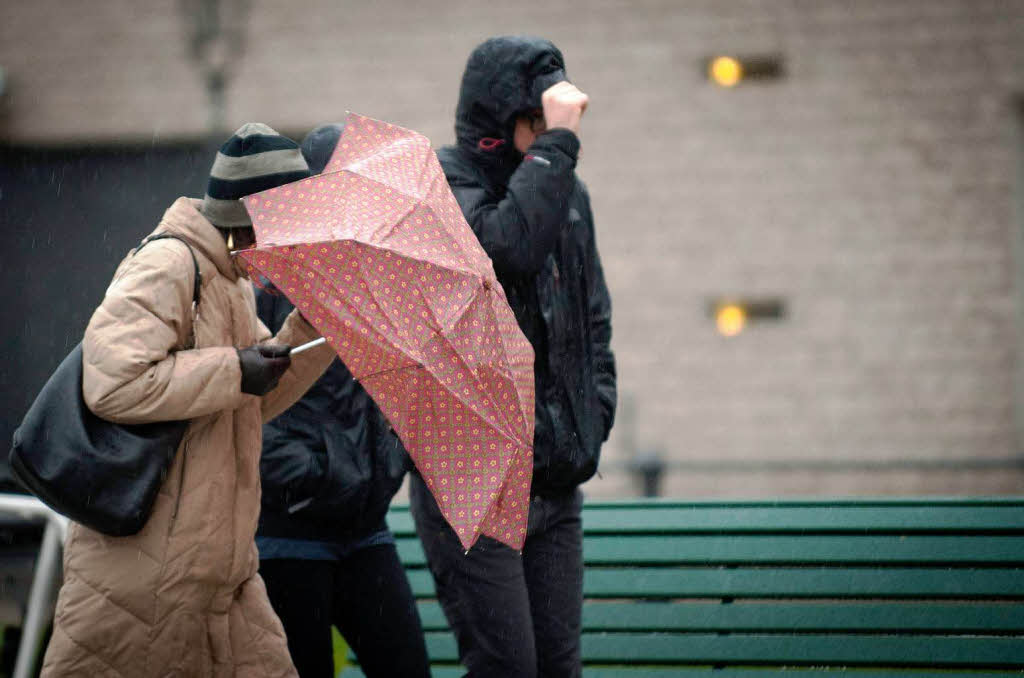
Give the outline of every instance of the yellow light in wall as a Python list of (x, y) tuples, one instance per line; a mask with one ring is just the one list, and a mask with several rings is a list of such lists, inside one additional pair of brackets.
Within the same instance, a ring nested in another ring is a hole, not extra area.
[(744, 74), (742, 64), (736, 58), (725, 56), (719, 56), (710, 61), (708, 68), (710, 78), (718, 85), (724, 87), (733, 87), (742, 80)]
[(729, 337), (735, 336), (742, 332), (746, 324), (747, 317), (746, 310), (741, 306), (734, 304), (726, 304), (718, 308), (715, 315), (717, 328), (720, 334)]

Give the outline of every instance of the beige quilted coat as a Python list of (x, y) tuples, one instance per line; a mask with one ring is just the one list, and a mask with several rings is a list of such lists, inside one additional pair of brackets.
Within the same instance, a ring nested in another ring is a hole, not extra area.
[[(59, 596), (54, 631), (45, 657), (43, 675), (121, 678), (235, 676), (248, 678), (295, 676), (281, 625), (270, 606), (259, 574), (254, 538), (260, 503), (259, 461), (262, 423), (287, 408), (319, 377), (334, 355), (324, 346), (298, 355), (277, 388), (262, 398), (240, 393), (241, 373), (235, 349), (272, 339), (255, 314), (252, 287), (235, 269), (220, 234), (196, 211), (199, 202), (182, 197), (169, 208), (155, 232), (170, 232), (189, 240), (199, 262), (203, 283), (195, 349), (184, 349), (190, 339), (193, 262), (183, 243), (171, 239), (154, 241), (123, 261), (85, 333), (83, 390), (88, 406), (102, 417), (122, 423), (183, 419), (192, 420), (147, 523), (139, 534), (121, 538), (109, 537), (73, 523), (66, 542), (64, 580)], [(316, 332), (294, 312), (273, 341), (294, 346), (317, 337)]]

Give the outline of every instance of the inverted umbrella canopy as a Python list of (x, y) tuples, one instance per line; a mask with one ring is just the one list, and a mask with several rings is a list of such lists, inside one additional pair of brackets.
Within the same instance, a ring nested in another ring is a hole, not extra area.
[(258, 247), (240, 253), (249, 266), (284, 293), (331, 345), (392, 423), (446, 518), (467, 550), (482, 533), (520, 550), (524, 542), (531, 476), (534, 423), (533, 350), (515, 319), (489, 259), (464, 218), (428, 140), (413, 131), (350, 113), (334, 154), (322, 174), (244, 198), (257, 234)]

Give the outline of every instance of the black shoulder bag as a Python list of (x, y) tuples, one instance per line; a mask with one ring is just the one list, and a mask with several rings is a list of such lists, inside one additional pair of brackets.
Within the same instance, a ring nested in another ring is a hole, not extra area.
[[(126, 536), (139, 532), (148, 520), (158, 492), (188, 425), (188, 421), (159, 422), (139, 425), (123, 425), (104, 420), (89, 411), (82, 394), (83, 354), (80, 342), (62, 362), (40, 392), (14, 434), (10, 462), (13, 474), (25, 487), (51, 508), (77, 522), (111, 536)], [(195, 322), (200, 297), (201, 281), (199, 267), (194, 253), (186, 241), (174, 235), (161, 233), (144, 240), (134, 252), (156, 239), (175, 238), (188, 246), (194, 265), (192, 344), (195, 337)]]

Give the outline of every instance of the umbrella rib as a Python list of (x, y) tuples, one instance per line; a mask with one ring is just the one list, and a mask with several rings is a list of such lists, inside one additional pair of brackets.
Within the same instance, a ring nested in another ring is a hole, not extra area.
[(315, 247), (321, 245), (335, 245), (339, 243), (348, 242), (362, 247), (366, 247), (383, 252), (390, 252), (395, 255), (411, 261), (442, 267), (470, 276), (485, 278), (484, 274), (469, 267), (460, 266), (449, 263), (441, 264), (419, 255), (373, 244), (354, 236), (336, 237), (313, 241), (303, 241), (295, 243), (276, 243), (272, 241), (261, 243), (256, 247), (245, 251), (254, 253), (262, 251), (272, 255), (275, 248), (290, 247)]
[[(371, 319), (362, 313), (358, 304), (348, 304), (347, 306), (351, 311), (353, 308), (366, 327), (378, 337), (376, 345), (386, 344), (389, 343), (380, 341), (383, 337), (374, 324)], [(313, 268), (306, 268), (305, 270), (317, 276), (321, 281), (325, 283), (328, 289), (335, 289), (334, 281), (318, 270)], [(391, 344), (408, 359), (414, 362), (414, 364), (419, 364), (419, 361), (413, 356), (396, 344)], [(309, 302), (317, 304), (323, 308), (327, 314), (332, 314), (331, 310), (319, 301), (312, 297), (305, 297)], [(268, 255), (282, 258), (288, 263), (288, 259), (271, 250)], [(287, 296), (286, 292), (279, 287), (280, 290)]]
[[(500, 331), (496, 331), (497, 337), (501, 344), (501, 366), (494, 371), (510, 379), (516, 398), (520, 400), (519, 390), (515, 383), (514, 372), (510, 358), (509, 348), (505, 341), (505, 337)], [(467, 312), (474, 301), (478, 301), (484, 305), (486, 313), (490, 315), (492, 325), (497, 329), (500, 324), (493, 308), (492, 298), (490, 294), (481, 294), (478, 289), (471, 300), (463, 309), (459, 319)], [(509, 430), (514, 430), (512, 423), (512, 417), (507, 415), (501, 407), (495, 407), (496, 412), (500, 412)], [(474, 378), (484, 391), (480, 379), (474, 376)], [(532, 416), (527, 413), (523, 412), (524, 416)]]
[[(422, 197), (421, 199), (424, 200), (429, 196), (434, 185), (438, 178), (444, 178), (443, 170), (441, 170), (439, 162), (437, 165), (437, 172), (433, 173), (429, 185), (424, 188), (422, 181), (419, 186)], [(427, 170), (431, 165), (432, 158), (437, 163), (436, 156), (433, 152), (423, 155), (422, 162), (419, 175), (421, 179), (428, 176)], [(445, 179), (446, 185), (448, 180)]]
[[(384, 373), (400, 369), (408, 369), (408, 367), (422, 367), (425, 373), (441, 385), (442, 388), (458, 400), (468, 410), (478, 417), (486, 424), (503, 437), (517, 445), (522, 445), (523, 443), (500, 426), (497, 425), (493, 418), (478, 411), (471, 400), (466, 398), (461, 392), (456, 389), (450, 388), (444, 385), (439, 376), (432, 371), (425, 365), (416, 365), (403, 368), (395, 368), (374, 373), (371, 375), (356, 377), (361, 382)], [(439, 333), (442, 339), (446, 338)]]
[[(443, 178), (443, 174), (432, 179), (423, 195), (415, 195), (409, 192), (385, 183), (372, 177), (354, 171), (347, 168), (341, 168), (318, 176), (346, 173), (372, 183), (380, 187), (392, 190), (404, 196), (412, 202), (411, 206), (398, 218), (391, 224), (388, 236), (393, 232), (394, 228), (419, 207), (426, 207), (434, 211), (427, 203), (427, 198), (434, 187)], [(456, 266), (446, 265), (454, 270), (459, 270), (474, 275), (479, 275), (479, 273)], [(354, 238), (342, 238), (359, 242), (368, 246), (383, 249), (387, 249), (364, 241)], [(435, 263), (410, 254), (402, 254), (408, 258), (427, 263)]]
[[(472, 296), (458, 311), (458, 315), (452, 318), (448, 326), (453, 328), (459, 323), (475, 302), (484, 303), (486, 312), (490, 313), (494, 327), (498, 328), (498, 324), (489, 295), (482, 295), (481, 291), (485, 287), (481, 286), (475, 289)], [(487, 392), (480, 378), (465, 361), (460, 353), (440, 328), (442, 324), (431, 307), (435, 327), (430, 327), (439, 338), (448, 344), (453, 355), (457, 357), (465, 370), (476, 385), (478, 392)], [(515, 430), (512, 424), (512, 418), (495, 402), (487, 416), (479, 412), (474, 408), (470, 408), (494, 428), (499, 419), (504, 429), (511, 432)], [(507, 377), (511, 380), (514, 392), (518, 401), (520, 395), (516, 386), (511, 363), (508, 359), (508, 349), (500, 332), (497, 332), (503, 349), (503, 369), (493, 370)], [(506, 435), (506, 437), (520, 444), (524, 442)], [(460, 397), (464, 404), (469, 405), (467, 401)], [(425, 291), (421, 289), (421, 294), (426, 295)], [(432, 373), (428, 367), (426, 371)]]
[(345, 240), (350, 241), (360, 246), (374, 249), (383, 252), (390, 252), (395, 255), (413, 262), (444, 268), (467, 276), (480, 278), (484, 276), (479, 272), (472, 269), (454, 265), (447, 263), (442, 264), (419, 255), (368, 242), (352, 237), (321, 241), (327, 243), (337, 242), (340, 240)]
[[(474, 371), (465, 361), (460, 354), (446, 337), (442, 336), (449, 344), (452, 348), (453, 353), (459, 358), (460, 362), (469, 373), (471, 378), (476, 382), (479, 392), (487, 392), (483, 384), (479, 377)], [(481, 295), (478, 288), (474, 293), (473, 298), (461, 309), (462, 313), (452, 324), (456, 325), (465, 315), (475, 300), (487, 304), (488, 298)], [(502, 421), (507, 430), (512, 431), (514, 430), (511, 424), (511, 419), (507, 417), (503, 409), (498, 406), (496, 400), (492, 408), (491, 408)]]
[(376, 230), (373, 235), (379, 240), (384, 241), (392, 235), (399, 224), (410, 216), (422, 203), (419, 201), (414, 199), (411, 205), (402, 215), (391, 222), (387, 229), (386, 234), (381, 234), (381, 229)]
[[(518, 444), (523, 443), (505, 431), (502, 426), (495, 424), (504, 424), (508, 431), (511, 431), (507, 421), (501, 422), (495, 421), (493, 415), (489, 415), (478, 411), (471, 401), (466, 399), (460, 392), (450, 389), (450, 392), (471, 411), (473, 412), (509, 440)], [(358, 305), (352, 303), (349, 309), (355, 309), (364, 323), (378, 338), (377, 344), (386, 343), (380, 341), (383, 337), (371, 320), (361, 313)], [(414, 362), (415, 364), (393, 369), (406, 369), (410, 367), (418, 366), (422, 364), (416, 357), (412, 355), (403, 347), (396, 344), (392, 344), (396, 349), (402, 353), (405, 357)], [(444, 334), (442, 329), (439, 324), (432, 326), (428, 324), (429, 329), (442, 340), (452, 346), (452, 344)], [(332, 280), (315, 268), (307, 268), (306, 271), (311, 272), (322, 280), (327, 283), (329, 288), (333, 288)], [(377, 302), (379, 308), (381, 306), (376, 296), (372, 291), (372, 287), (367, 280), (360, 264), (359, 272), (360, 276), (366, 284), (366, 289), (368, 294), (372, 295)], [(350, 240), (354, 245), (367, 247), (384, 251), (389, 251), (382, 248), (355, 240)], [(283, 258), (287, 263), (288, 259), (284, 257), (273, 249), (267, 248), (266, 253), (270, 256)], [(359, 380), (364, 380), (380, 373), (380, 372), (369, 375), (352, 375)], [(329, 244), (336, 241), (323, 241), (316, 243), (307, 243), (303, 246), (309, 246), (314, 247), (318, 244)], [(458, 356), (464, 367), (466, 367), (465, 363), (456, 350), (452, 347), (454, 355)], [(307, 301), (323, 306), (320, 302), (310, 297)], [(426, 369), (434, 378), (439, 380), (439, 377), (428, 369)], [(480, 384), (479, 379), (472, 377), (479, 387)], [(463, 313), (467, 310), (470, 304), (467, 304), (463, 309)], [(472, 376), (472, 370), (466, 369)], [(394, 321), (390, 323), (394, 328)], [(388, 316), (390, 322), (392, 319)]]
[(418, 202), (423, 198), (419, 196), (414, 195), (407, 191), (386, 183), (367, 175), (351, 169), (347, 167), (343, 167), (338, 169), (316, 175), (321, 177), (339, 174), (348, 174), (374, 183), (380, 186), (394, 191), (404, 196), (413, 201)]
[[(356, 246), (373, 249), (383, 252), (390, 252), (400, 259), (421, 263), (425, 263), (440, 267), (438, 264), (413, 257), (409, 255), (366, 243), (353, 241)], [(477, 273), (453, 267), (446, 267), (449, 272), (466, 277), (472, 281), (479, 281), (481, 276)], [(430, 311), (434, 321), (435, 327), (431, 327), (438, 335), (442, 334), (445, 324), (441, 322), (432, 306), (428, 302), (426, 305)], [(386, 308), (380, 303), (380, 299), (373, 290), (364, 274), (362, 279), (367, 283), (367, 287), (381, 308)], [(475, 297), (475, 295), (458, 311), (461, 311), (454, 321), (460, 319)], [(427, 293), (420, 287), (420, 294), (422, 298), (427, 299)], [(359, 270), (362, 274), (362, 264)]]
[[(506, 337), (501, 331), (497, 332), (498, 339), (503, 347), (502, 356), (504, 360), (504, 365), (509, 375), (514, 375), (515, 371), (512, 365), (510, 348), (506, 342)], [(494, 297), (488, 299), (488, 310), (491, 315), (492, 321), (497, 328), (500, 325), (493, 305)], [(513, 376), (513, 384), (518, 400), (522, 403), (519, 392), (518, 384), (516, 385)], [(524, 417), (533, 417), (535, 413), (524, 411), (522, 413)], [(516, 329), (519, 329), (518, 323), (513, 320)], [(528, 369), (533, 373), (533, 365), (531, 364)]]
[[(498, 407), (489, 408), (491, 412), (483, 413), (469, 400), (453, 389), (449, 389), (469, 410), (473, 412), (489, 425), (511, 441), (522, 444), (522, 442), (504, 432), (512, 431), (511, 422)], [(459, 358), (460, 362), (476, 383), (480, 392), (485, 391), (481, 382), (473, 373), (444, 333), (442, 325), (432, 311), (434, 323), (427, 323), (427, 327), (438, 337), (450, 346), (453, 354)], [(399, 329), (392, 315), (387, 311), (389, 307), (383, 304), (373, 289), (373, 285), (367, 280), (361, 261), (359, 270), (361, 279), (366, 283), (367, 293), (372, 296), (385, 317), (387, 317), (397, 338)], [(363, 380), (388, 372), (419, 366), (436, 379), (441, 380), (418, 359), (409, 352), (408, 347), (402, 347), (395, 341), (393, 345), (411, 360), (415, 360), (416, 364), (381, 371), (367, 375), (362, 375), (356, 378)], [(462, 309), (462, 313), (454, 320), (453, 325), (463, 316), (478, 295), (476, 292), (473, 298)], [(365, 317), (364, 321), (380, 336), (384, 336)], [(353, 241), (358, 245), (389, 251), (370, 245)], [(497, 418), (503, 421), (495, 421), (494, 412), (499, 413)]]
[(280, 256), (275, 250), (284, 247), (315, 247), (321, 245), (333, 245), (343, 242), (350, 242), (355, 245), (369, 248), (383, 252), (390, 252), (398, 256), (413, 262), (446, 268), (452, 271), (472, 277), (484, 277), (481, 273), (474, 270), (448, 264), (440, 264), (417, 255), (392, 249), (364, 241), (355, 237), (341, 237), (310, 241), (306, 241), (291, 243), (283, 243), (267, 242), (245, 251), (254, 253), (259, 252)]
[[(513, 428), (501, 408), (493, 406), (486, 412), (479, 411), (474, 403), (455, 389), (450, 391), (468, 408), (494, 429), (498, 431), (507, 439), (521, 445), (522, 441), (515, 437)], [(471, 379), (476, 383), (478, 392), (485, 391), (478, 377), (472, 373), (472, 370), (466, 367)], [(465, 368), (466, 364), (460, 357), (460, 362)], [(447, 341), (446, 337), (440, 336)]]
[[(337, 169), (321, 174), (334, 174), (346, 171), (358, 176), (366, 176), (354, 170), (350, 169), (353, 165), (362, 165), (372, 158), (377, 158), (397, 149), (399, 155), (404, 151), (403, 146), (407, 148), (410, 146), (409, 141), (414, 137), (408, 136), (404, 136), (391, 139), (386, 143), (375, 146), (373, 156), (349, 160), (347, 164), (343, 165)], [(423, 152), (421, 153), (424, 163), (428, 162), (429, 155), (433, 153), (428, 142), (424, 136)], [(408, 193), (401, 191), (407, 195)]]
[[(382, 303), (382, 298), (378, 296), (371, 281), (367, 278), (362, 262), (360, 260), (359, 273), (361, 279), (366, 285), (367, 294), (373, 298), (383, 317), (387, 318), (396, 340), (392, 343), (404, 354), (419, 364), (422, 364), (422, 357), (413, 356), (408, 349), (416, 347), (405, 347), (399, 346), (397, 339), (402, 335), (400, 333), (405, 331), (398, 324), (397, 318), (391, 312), (390, 303)], [(357, 245), (362, 245), (362, 243), (357, 243)]]
[(405, 219), (418, 207), (422, 205), (423, 201), (422, 197), (414, 195), (406, 191), (383, 182), (379, 180), (352, 170), (345, 167), (327, 174), (337, 174), (346, 173), (365, 181), (370, 182), (380, 187), (392, 190), (407, 198), (410, 201), (411, 205), (402, 215), (394, 220), (390, 225), (387, 235), (389, 236), (394, 231), (395, 227)]
[(422, 369), (425, 367), (420, 363), (382, 370), (381, 370), (357, 377), (353, 377), (357, 380), (361, 382), (384, 374), (411, 369)]

